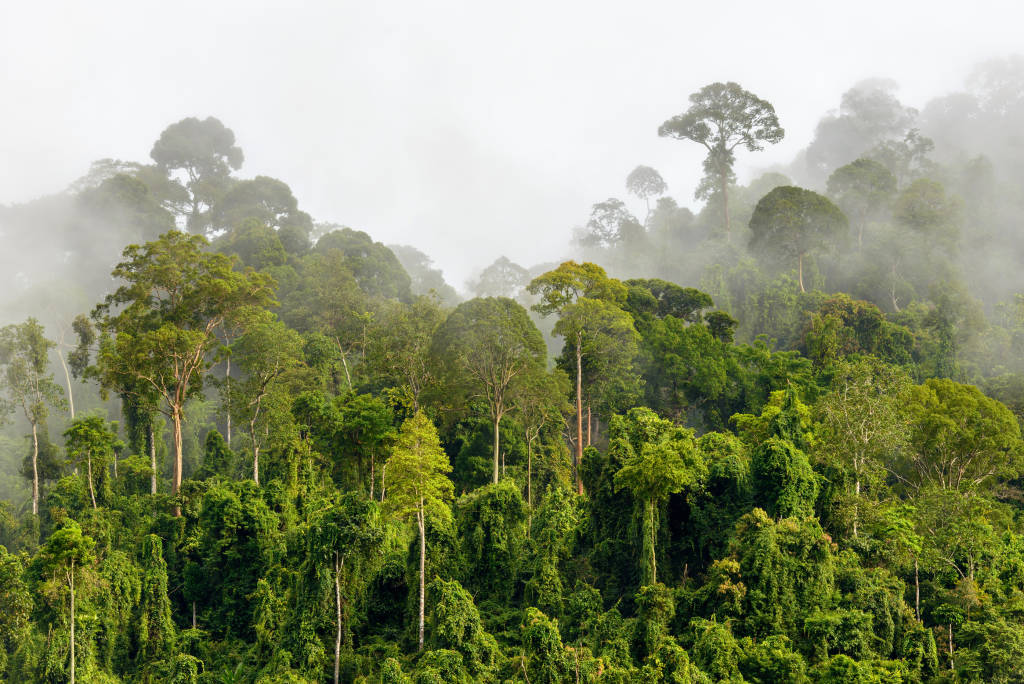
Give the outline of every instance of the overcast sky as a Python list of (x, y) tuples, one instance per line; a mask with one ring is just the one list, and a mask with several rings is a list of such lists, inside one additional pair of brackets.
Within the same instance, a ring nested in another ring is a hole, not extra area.
[(840, 94), (862, 78), (882, 76), (897, 80), (901, 101), (914, 106), (957, 88), (976, 61), (1023, 52), (1022, 11), (1012, 2), (709, 2), (481, 2), (223, 2), (90, 1), (86, 2), (0, 2), (0, 203), (16, 203), (59, 190), (86, 171), (92, 160), (107, 157), (144, 161), (163, 127), (186, 116), (216, 116), (234, 131), (247, 159), (240, 176), (269, 175), (285, 180), (313, 218), (364, 229), (379, 241), (411, 244), (430, 254), (459, 289), (471, 272), (503, 254), (527, 266), (564, 254), (573, 226), (585, 223), (591, 203), (624, 193), (624, 177), (639, 163), (659, 169), (679, 202), (689, 204), (700, 173), (701, 149), (693, 144), (656, 137), (657, 125), (686, 108), (688, 94), (713, 81), (733, 80), (773, 103), (787, 134), (785, 142), (761, 154), (740, 153), (738, 168), (744, 181), (755, 167), (788, 160), (810, 141), (817, 119), (838, 105)]

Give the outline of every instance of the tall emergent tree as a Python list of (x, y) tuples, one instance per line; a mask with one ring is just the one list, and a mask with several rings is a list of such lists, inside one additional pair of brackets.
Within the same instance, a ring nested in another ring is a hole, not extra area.
[(454, 489), (447, 475), (451, 470), (449, 459), (441, 447), (436, 429), (431, 421), (421, 412), (417, 412), (414, 416), (406, 420), (401, 427), (386, 466), (389, 478), (387, 504), (394, 514), (402, 518), (414, 517), (417, 524), (420, 549), (418, 647), (422, 651), (424, 640), (425, 582), (426, 544), (426, 519), (428, 515), (450, 516), (451, 512), (446, 502), (452, 498)]
[(262, 307), (272, 302), (273, 281), (266, 273), (234, 271), (234, 260), (226, 255), (205, 252), (205, 237), (170, 231), (155, 241), (126, 247), (123, 260), (111, 274), (125, 282), (93, 311), (93, 316), (100, 330), (99, 348), (95, 366), (89, 372), (99, 380), (103, 392), (115, 391), (132, 395), (156, 395), (161, 402), (160, 409), (172, 422), (174, 462), (172, 491), (177, 494), (182, 478), (182, 428), (185, 401), (201, 392), (204, 375), (211, 365), (210, 353), (218, 343), (215, 331), (225, 320), (252, 307)]
[(574, 361), (576, 417), (576, 435), (574, 455), (574, 465), (578, 493), (582, 493), (582, 482), (579, 471), (583, 453), (583, 395), (584, 357), (596, 367), (632, 377), (632, 361), (636, 355), (639, 336), (635, 329), (632, 317), (619, 307), (625, 303), (628, 290), (622, 282), (609, 277), (601, 267), (591, 263), (578, 264), (570, 261), (534, 279), (528, 287), (529, 293), (540, 296), (540, 301), (532, 308), (544, 317), (556, 312), (560, 317), (553, 331), (566, 341), (562, 359)]
[(159, 170), (167, 174), (183, 171), (185, 175), (184, 187), (188, 196), (188, 208), (185, 216), (187, 228), (194, 233), (204, 233), (209, 223), (209, 211), (216, 199), (225, 193), (230, 182), (230, 171), (240, 168), (244, 159), (243, 151), (235, 145), (234, 133), (213, 116), (200, 120), (194, 117), (188, 117), (167, 127), (155, 143), (150, 153)]
[(645, 201), (647, 212), (644, 222), (645, 227), (647, 225), (652, 211), (650, 201), (652, 197), (661, 197), (667, 190), (667, 185), (658, 171), (649, 166), (639, 165), (626, 178), (626, 188), (632, 194)]
[(532, 367), (543, 367), (546, 348), (541, 334), (529, 317), (525, 309), (513, 300), (503, 298), (478, 298), (460, 304), (436, 332), (434, 343), (436, 354), (445, 364), (470, 396), (481, 398), (488, 407), (493, 428), (493, 482), (498, 483), (500, 458), (500, 421), (511, 408), (515, 394), (510, 391), (521, 377)]
[(699, 199), (710, 199), (716, 192), (721, 195), (727, 240), (731, 237), (728, 203), (728, 187), (735, 179), (733, 168), (736, 147), (742, 146), (751, 151), (760, 151), (766, 143), (775, 144), (784, 138), (784, 129), (780, 126), (773, 106), (733, 82), (724, 83), (716, 82), (706, 86), (689, 97), (691, 105), (687, 111), (664, 122), (658, 129), (658, 136), (689, 140), (702, 144), (708, 152), (703, 165), (705, 175), (695, 194)]
[(803, 270), (804, 258), (810, 254), (834, 248), (838, 240), (845, 237), (848, 226), (847, 219), (840, 209), (827, 198), (812, 191), (792, 186), (782, 186), (774, 189), (759, 201), (750, 220), (752, 235), (750, 246), (753, 251), (772, 254), (785, 258), (796, 258), (800, 290), (804, 293)]
[(38, 429), (46, 420), (48, 406), (63, 407), (62, 391), (49, 371), (49, 351), (56, 345), (44, 336), (44, 329), (35, 318), (30, 317), (23, 323), (9, 325), (0, 330), (0, 363), (3, 367), (2, 384), (10, 401), (22, 411), (31, 428), (33, 441), (32, 456), (32, 513), (37, 516), (39, 505), (39, 471), (38, 467), (39, 447)]

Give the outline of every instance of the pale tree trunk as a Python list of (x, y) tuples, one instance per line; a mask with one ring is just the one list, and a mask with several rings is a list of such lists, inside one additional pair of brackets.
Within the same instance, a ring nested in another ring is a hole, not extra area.
[(726, 240), (727, 242), (731, 242), (731, 225), (728, 198), (728, 179), (726, 175), (722, 173), (720, 181), (723, 204), (723, 209), (725, 222)]
[(93, 482), (93, 477), (91, 463), (91, 452), (87, 452), (87, 472), (91, 501), (93, 509), (97, 509), (97, 505)]
[[(230, 351), (226, 356), (226, 362), (225, 383), (226, 391), (225, 395), (226, 431), (225, 439), (227, 447), (231, 449), (231, 436), (232, 432), (230, 392), (231, 390), (231, 372)], [(225, 345), (230, 347), (230, 337), (225, 334)]]
[(581, 470), (583, 450), (582, 417), (582, 344), (581, 333), (578, 332), (576, 342), (576, 363), (577, 371), (576, 394), (577, 431), (575, 467), (576, 472), (575, 474), (578, 494), (582, 495), (583, 489), (580, 470)]
[[(858, 473), (855, 485), (855, 497), (853, 519), (853, 537), (857, 538), (858, 534), (859, 500), (861, 488), (861, 484)], [(855, 469), (858, 469), (858, 466), (855, 459)]]
[(33, 445), (32, 465), (33, 469), (32, 509), (33, 515), (38, 515), (39, 503), (39, 486), (38, 463), (38, 453), (39, 449), (38, 444), (37, 424), (34, 420), (31, 424), (32, 429)]
[(493, 439), (493, 483), (496, 484), (499, 480), (499, 448), (500, 442), (499, 438), (500, 418), (500, 414), (497, 413), (493, 425), (494, 430)]
[(527, 437), (527, 442), (527, 491), (527, 498), (528, 508), (531, 512), (532, 516), (532, 438)]
[(151, 416), (148, 429), (151, 467), (151, 494), (155, 495), (157, 492), (157, 469), (156, 450), (155, 433), (153, 423), (153, 419)]
[(334, 684), (338, 684), (340, 671), (340, 659), (342, 640), (342, 615), (341, 592), (340, 582), (341, 570), (338, 553), (335, 551), (335, 587), (336, 609), (336, 631), (335, 648), (334, 671)]
[(69, 407), (69, 413), (71, 421), (74, 421), (75, 417), (75, 412), (70, 373), (65, 361), (63, 354), (58, 351), (57, 355), (60, 360), (65, 377), (66, 382)]
[(654, 499), (650, 499), (648, 505), (649, 505), (651, 520), (650, 526), (651, 544), (651, 555), (650, 559), (651, 565), (651, 575), (652, 585), (656, 583), (656, 553), (655, 549), (656, 533), (655, 503)]
[(891, 276), (890, 293), (891, 301), (894, 311), (898, 313), (901, 311), (898, 305), (898, 300), (896, 294), (896, 264), (894, 260), (891, 270)]
[(421, 497), (419, 509), (417, 513), (417, 520), (419, 528), (420, 546), (419, 598), (418, 631), (418, 650), (422, 651), (424, 646), (425, 582), (425, 512), (422, 498)]
[(919, 577), (918, 560), (916, 556), (914, 560), (915, 568), (915, 614), (918, 621), (921, 619), (920, 612), (920, 594)]
[(74, 558), (71, 561), (71, 569), (68, 576), (70, 589), (70, 636), (69, 640), (70, 644), (70, 684), (75, 684), (76, 679), (75, 632), (75, 600), (74, 577)]
[(803, 281), (803, 273), (802, 264), (803, 254), (798, 254), (798, 280), (801, 293), (806, 292)]
[(259, 446), (256, 437), (255, 416), (250, 422), (250, 433), (253, 451), (253, 479), (256, 484), (259, 485)]
[(369, 497), (371, 501), (374, 500), (375, 486), (375, 456), (372, 450), (370, 456), (370, 471), (371, 469), (370, 478), (370, 488)]
[(948, 623), (948, 638), (949, 658), (949, 662), (950, 670), (953, 670), (955, 666), (954, 661), (954, 655), (953, 632), (952, 623)]
[[(182, 480), (183, 451), (182, 436), (182, 425), (183, 419), (181, 406), (175, 406), (172, 412), (174, 445), (174, 460), (172, 486), (172, 493), (175, 497), (179, 492)], [(174, 508), (176, 518), (181, 516), (181, 509), (179, 504), (176, 504)]]
[(592, 420), (591, 407), (588, 402), (587, 411), (587, 438), (586, 445), (590, 446), (592, 442)]

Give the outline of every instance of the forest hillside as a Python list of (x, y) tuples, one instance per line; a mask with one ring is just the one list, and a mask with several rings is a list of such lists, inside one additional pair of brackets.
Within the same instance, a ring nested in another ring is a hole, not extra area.
[(1024, 206), (1024, 60), (1011, 58), (981, 65), (965, 88), (915, 109), (901, 103), (889, 81), (856, 83), (818, 124), (811, 144), (792, 161), (739, 183), (736, 166), (787, 135), (770, 97), (732, 82), (705, 85), (649, 134), (706, 152), (700, 186), (672, 196), (659, 171), (643, 164), (623, 171), (623, 194), (585, 207), (563, 254), (539, 254), (532, 265), (499, 258), (466, 283), (449, 284), (424, 251), (309, 215), (282, 179), (244, 176), (243, 142), (217, 117), (186, 117), (156, 134), (149, 160), (101, 159), (64, 192), (0, 209), (3, 269), (13, 284), (0, 303), (0, 679), (13, 682), (157, 683), (456, 682), (1024, 682), (1024, 242), (1018, 225)]

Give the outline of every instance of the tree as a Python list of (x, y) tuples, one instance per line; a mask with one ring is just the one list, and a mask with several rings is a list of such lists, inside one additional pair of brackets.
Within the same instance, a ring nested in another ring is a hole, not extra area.
[[(340, 406), (338, 440), (344, 451), (355, 454), (359, 465), (360, 484), (363, 478), (363, 463), (364, 455), (369, 455), (370, 461), (369, 484), (369, 498), (374, 499), (375, 485), (378, 478), (376, 471), (377, 457), (379, 452), (385, 449), (394, 437), (394, 414), (387, 404), (380, 398), (365, 394), (359, 394), (350, 397)], [(386, 482), (386, 472), (380, 472), (380, 494), (383, 501)]]
[(649, 220), (651, 212), (650, 198), (655, 197), (661, 197), (667, 190), (667, 185), (657, 170), (647, 166), (639, 165), (626, 178), (626, 187), (629, 192), (644, 201), (647, 211), (644, 223), (645, 227)]
[(20, 408), (31, 427), (32, 437), (32, 515), (38, 515), (39, 503), (39, 428), (46, 420), (49, 406), (63, 408), (62, 390), (49, 372), (49, 351), (56, 345), (44, 336), (44, 329), (35, 318), (30, 317), (23, 323), (9, 325), (0, 330), (0, 362), (3, 366), (2, 385), (11, 401)]
[(94, 559), (93, 552), (95, 541), (90, 537), (83, 534), (81, 529), (75, 521), (69, 519), (63, 527), (52, 534), (36, 560), (43, 574), (51, 576), (55, 582), (65, 583), (69, 592), (69, 643), (70, 657), (69, 680), (70, 684), (75, 684), (76, 678), (75, 634), (76, 622), (76, 579), (81, 579)]
[(723, 83), (717, 82), (706, 86), (689, 97), (691, 105), (687, 111), (664, 122), (658, 129), (659, 136), (690, 140), (704, 146), (708, 152), (704, 164), (705, 177), (696, 193), (696, 197), (707, 199), (715, 192), (720, 193), (725, 217), (725, 228), (727, 239), (731, 235), (728, 205), (728, 187), (734, 180), (733, 166), (735, 159), (734, 150), (740, 145), (751, 151), (760, 151), (766, 143), (775, 144), (784, 138), (784, 130), (780, 126), (773, 106), (733, 82)]
[(265, 176), (258, 176), (253, 179), (235, 182), (211, 210), (211, 222), (216, 229), (230, 230), (239, 226), (247, 219), (254, 219), (284, 236), (300, 237), (309, 246), (309, 233), (314, 229), (310, 215), (298, 209), (297, 201), (288, 185), (277, 179)]
[(477, 278), (467, 284), (476, 297), (506, 297), (517, 300), (530, 281), (529, 273), (526, 269), (510, 260), (506, 256), (501, 256), (483, 270)]
[(897, 189), (896, 178), (882, 164), (870, 159), (861, 158), (835, 170), (829, 177), (827, 183), (828, 192), (845, 214), (851, 219), (857, 229), (858, 247), (862, 249), (865, 225), (871, 217), (882, 215), (888, 208)]
[(411, 279), (394, 254), (381, 243), (374, 241), (367, 233), (346, 228), (330, 232), (320, 237), (315, 246), (316, 251), (325, 254), (337, 249), (343, 256), (344, 266), (351, 272), (359, 286), (366, 294), (373, 297), (392, 298), (407, 302), (411, 297)]
[(241, 149), (236, 146), (234, 133), (213, 116), (202, 120), (193, 117), (189, 117), (167, 127), (155, 143), (150, 153), (151, 158), (164, 173), (183, 171), (185, 175), (185, 187), (189, 196), (189, 207), (186, 219), (187, 228), (194, 233), (204, 233), (209, 224), (208, 212), (218, 198), (222, 196), (229, 184), (231, 171), (241, 167), (244, 157)]
[(643, 533), (644, 559), (641, 563), (642, 585), (654, 585), (657, 581), (656, 563), (657, 507), (669, 495), (699, 484), (707, 476), (707, 467), (697, 450), (693, 431), (673, 425), (670, 421), (662, 419), (648, 408), (633, 408), (623, 417), (617, 416), (613, 418), (609, 429), (610, 439), (609, 449), (616, 451), (615, 456), (623, 465), (614, 476), (616, 490), (627, 488), (643, 507)]
[(515, 387), (516, 396), (512, 402), (524, 431), (527, 449), (527, 504), (531, 517), (533, 506), (533, 447), (538, 440), (544, 427), (555, 419), (567, 414), (571, 409), (565, 398), (569, 393), (569, 378), (560, 368), (550, 373), (542, 367), (532, 366)]
[(377, 380), (401, 387), (407, 392), (413, 413), (421, 409), (422, 397), (437, 381), (438, 370), (435, 366), (430, 351), (434, 334), (445, 318), (444, 312), (433, 299), (421, 296), (415, 298), (409, 305), (393, 302), (383, 305), (371, 323), (366, 354), (366, 364)]
[(139, 616), (138, 627), (140, 656), (144, 660), (155, 660), (171, 655), (175, 641), (175, 631), (168, 592), (168, 580), (167, 565), (163, 553), (163, 543), (159, 536), (151, 533), (143, 539), (141, 547), (141, 584), (139, 598)]
[(378, 505), (359, 496), (351, 491), (330, 502), (330, 506), (319, 512), (310, 524), (309, 545), (309, 555), (317, 576), (329, 580), (334, 593), (335, 619), (334, 684), (339, 683), (341, 651), (347, 621), (346, 600), (342, 592), (346, 561), (352, 566), (379, 549), (384, 541), (384, 531), (381, 524)]
[(427, 255), (414, 247), (407, 245), (389, 244), (388, 248), (396, 257), (410, 277), (411, 281), (411, 291), (413, 295), (434, 296), (445, 306), (454, 306), (460, 301), (460, 297), (453, 287), (447, 283), (441, 270), (433, 266), (433, 260)]
[(906, 376), (899, 370), (869, 357), (860, 360), (840, 362), (834, 370), (831, 391), (820, 400), (815, 410), (822, 425), (818, 451), (831, 462), (841, 463), (850, 469), (854, 479), (852, 535), (858, 537), (859, 510), (862, 488), (866, 484), (873, 488), (880, 484), (886, 467), (894, 455), (902, 452), (907, 442), (907, 426), (901, 411), (909, 386)]
[(805, 256), (834, 247), (836, 242), (845, 235), (848, 225), (846, 217), (830, 200), (812, 191), (792, 186), (783, 186), (774, 189), (759, 201), (751, 218), (750, 227), (753, 234), (750, 243), (751, 249), (797, 260), (798, 280), (801, 292), (805, 292), (803, 277), (803, 262)]
[(571, 374), (576, 384), (576, 436), (573, 462), (578, 492), (582, 494), (582, 481), (579, 467), (583, 457), (583, 359), (596, 357), (594, 366), (599, 370), (613, 370), (621, 380), (625, 376), (625, 384), (636, 384), (631, 368), (632, 361), (636, 354), (638, 337), (630, 315), (620, 308), (626, 301), (628, 289), (622, 282), (609, 277), (601, 267), (589, 262), (581, 264), (570, 261), (532, 280), (527, 290), (541, 299), (531, 308), (543, 316), (560, 314), (553, 333), (565, 339), (564, 360), (574, 362)]
[(435, 335), (434, 344), (435, 355), (443, 361), (459, 384), (464, 383), (469, 396), (482, 399), (487, 404), (493, 428), (493, 482), (498, 482), (500, 466), (500, 421), (513, 408), (512, 401), (515, 396), (511, 389), (531, 367), (543, 367), (546, 350), (542, 336), (522, 306), (509, 298), (477, 298), (460, 304), (440, 327)]
[[(259, 484), (259, 456), (268, 423), (268, 401), (284, 391), (283, 383), (287, 381), (289, 374), (301, 368), (303, 360), (303, 341), (300, 335), (280, 322), (264, 315), (251, 322), (246, 331), (233, 345), (231, 352), (245, 378), (228, 389), (236, 395), (230, 406), (235, 415), (248, 424), (253, 460), (253, 481)], [(281, 396), (280, 404), (288, 405), (287, 396)]]
[(577, 240), (584, 247), (610, 248), (628, 240), (632, 237), (643, 232), (643, 227), (628, 210), (623, 202), (615, 198), (610, 199), (593, 205), (591, 215), (584, 231)]
[(1015, 417), (1002, 403), (985, 396), (976, 386), (960, 384), (947, 379), (930, 378), (921, 385), (912, 387), (904, 409), (910, 424), (910, 448), (898, 476), (914, 492), (927, 485), (962, 492), (991, 488), (1001, 479), (1012, 479), (1019, 476), (1022, 470), (1022, 445), (1019, 425)]
[(387, 503), (390, 510), (400, 518), (414, 517), (417, 524), (420, 550), (418, 648), (423, 650), (424, 641), (425, 578), (426, 556), (426, 521), (428, 516), (451, 516), (447, 503), (453, 496), (454, 488), (447, 475), (452, 470), (447, 456), (442, 449), (433, 423), (421, 412), (417, 412), (414, 416), (406, 420), (401, 427), (387, 463), (389, 481)]
[(159, 410), (171, 419), (173, 427), (174, 467), (172, 490), (176, 495), (181, 485), (182, 474), (184, 405), (187, 400), (201, 393), (203, 377), (211, 363), (209, 356), (217, 343), (215, 332), (229, 318), (253, 307), (261, 307), (272, 302), (272, 280), (263, 273), (234, 271), (234, 260), (224, 255), (203, 252), (207, 239), (172, 231), (142, 246), (131, 245), (124, 250), (125, 259), (111, 274), (125, 282), (93, 311), (101, 333), (99, 352), (91, 374), (98, 379), (104, 393), (111, 389), (142, 398), (156, 397), (162, 403)]
[(101, 416), (88, 416), (75, 419), (64, 434), (66, 441), (66, 449), (69, 459), (77, 465), (84, 461), (86, 465), (86, 474), (92, 507), (97, 509), (97, 500), (94, 483), (94, 472), (93, 463), (96, 461), (102, 473), (114, 455), (114, 450), (118, 443), (117, 436)]
[(608, 409), (614, 401), (613, 394), (617, 389), (625, 389), (629, 396), (639, 381), (632, 369), (633, 359), (637, 356), (639, 336), (634, 327), (632, 317), (614, 304), (603, 300), (583, 298), (564, 307), (553, 331), (566, 341), (561, 361), (576, 382), (577, 436), (577, 488), (582, 494), (582, 484), (578, 471), (582, 458), (583, 437), (582, 424), (584, 375), (589, 376), (587, 397), (602, 401)]

